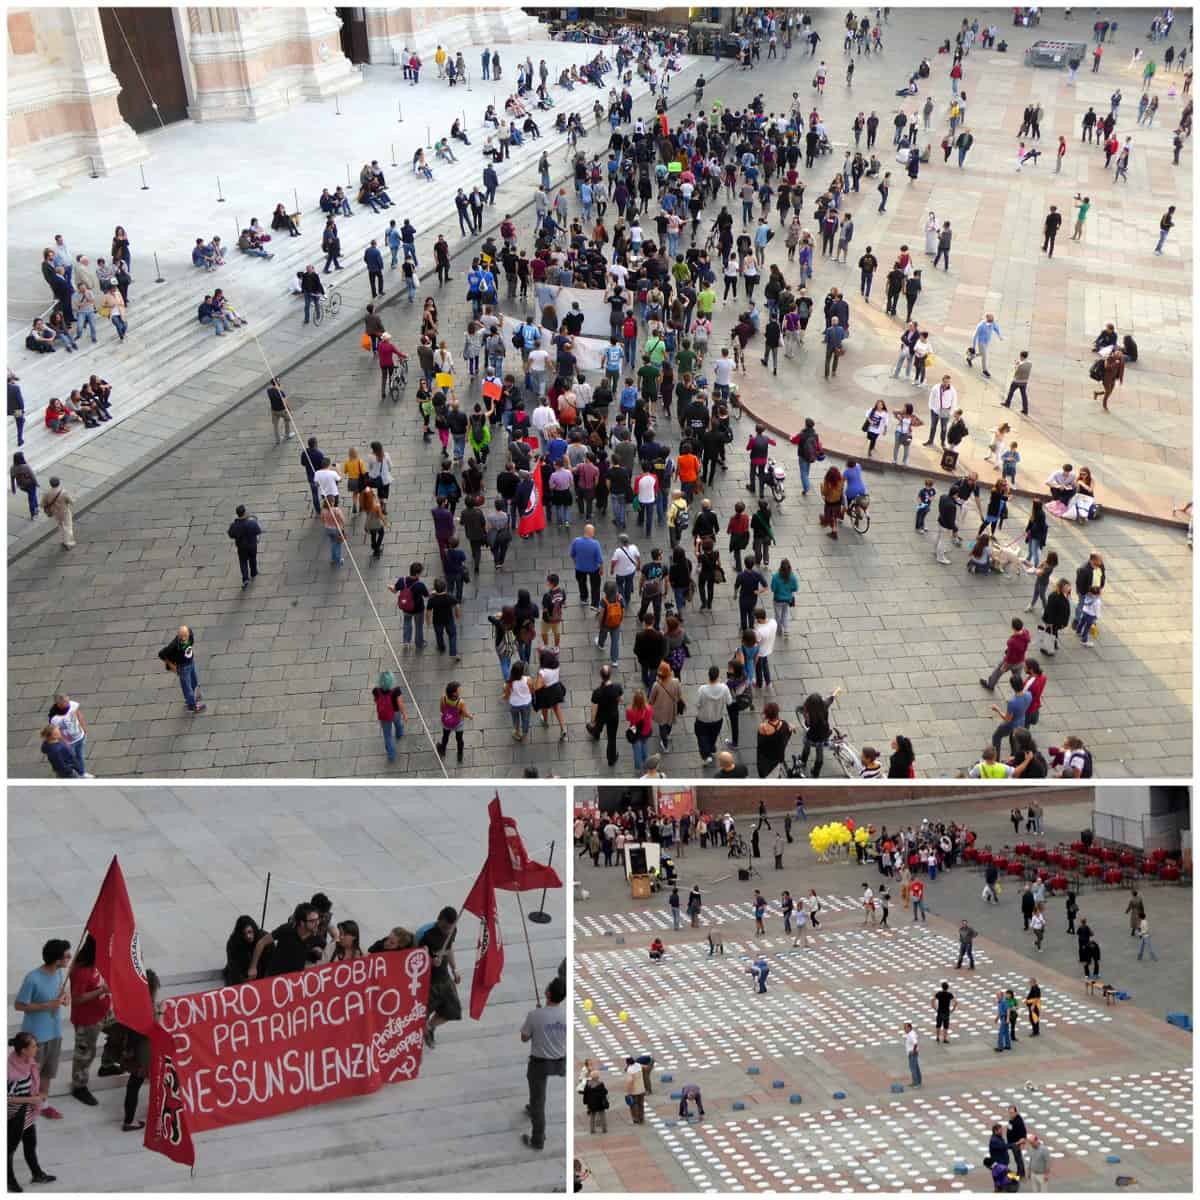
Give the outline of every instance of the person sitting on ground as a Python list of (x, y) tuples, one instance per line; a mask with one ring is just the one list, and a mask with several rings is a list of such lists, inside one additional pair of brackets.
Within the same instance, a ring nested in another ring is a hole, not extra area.
[(102, 419), (107, 419), (111, 406), (111, 385), (96, 375), (92, 375), (86, 383), (81, 386), (80, 393), (85, 400), (95, 403), (106, 416)]
[(63, 402), (65, 408), (90, 428), (98, 427), (102, 420), (107, 420), (107, 416), (102, 416), (98, 405), (92, 400), (83, 398), (79, 389), (73, 389), (67, 400)]
[(286, 229), (291, 237), (299, 237), (301, 234), (293, 217), (287, 212), (283, 203), (278, 203), (275, 208), (272, 219), (271, 226), (273, 230), (282, 230)]
[(514, 117), (523, 117), (527, 115), (527, 111), (521, 102), (517, 97), (510, 95), (505, 104), (505, 112)]
[(532, 116), (527, 116), (522, 125), (522, 131), (528, 134), (535, 140), (539, 139), (541, 135), (539, 128)]
[(238, 247), (243, 253), (268, 259), (273, 258), (273, 254), (266, 251), (263, 247), (261, 237), (255, 233), (253, 229), (248, 227), (241, 232), (238, 242)]
[(994, 572), (1001, 572), (1002, 568), (992, 560), (991, 537), (985, 533), (980, 535), (972, 548), (966, 564), (968, 572), (987, 574)]
[(437, 159), (454, 163), (458, 161), (449, 143), (449, 139), (441, 138), (434, 144), (435, 156)]
[(470, 145), (469, 139), (462, 128), (460, 120), (456, 118), (453, 122), (450, 131), (450, 135), (451, 139), (460, 141), (466, 145)]
[(212, 271), (216, 269), (215, 255), (210, 246), (206, 245), (203, 238), (197, 238), (192, 253), (192, 262), (194, 267), (201, 268), (207, 271)]
[(68, 328), (64, 315), (60, 309), (56, 309), (51, 315), (49, 327), (54, 336), (56, 343), (62, 343), (69, 352), (75, 352), (78, 348), (74, 337)]
[(333, 198), (335, 207), (334, 212), (339, 212), (343, 215), (350, 217), (354, 215), (348, 199), (345, 194), (344, 189), (339, 185), (335, 190)]
[(1063, 465), (1062, 469), (1051, 474), (1046, 480), (1046, 484), (1049, 488), (1052, 499), (1068, 504), (1078, 490), (1078, 480), (1072, 465), (1068, 463)]
[(213, 298), (211, 294), (206, 294), (198, 307), (198, 322), (202, 325), (213, 325), (215, 336), (223, 336), (225, 332), (225, 321), (219, 317), (213, 305)]
[(52, 330), (46, 327), (43, 318), (34, 318), (31, 329), (25, 340), (26, 349), (39, 353), (55, 353), (54, 343), (57, 337)]
[(1107, 323), (1105, 327), (1093, 342), (1093, 352), (1102, 353), (1116, 346), (1119, 339), (1113, 323)]
[(44, 419), (46, 427), (54, 433), (59, 434), (69, 432), (72, 422), (79, 420), (63, 404), (58, 398), (51, 398), (46, 407)]
[(491, 124), (498, 132), (500, 125), (500, 121), (496, 113), (494, 104), (489, 104), (486, 109), (483, 119), (484, 125)]
[(426, 160), (424, 148), (419, 148), (415, 153), (413, 157), (412, 164), (413, 173), (423, 176), (427, 181), (433, 181), (433, 173)]
[(649, 950), (649, 956), (652, 961), (659, 961), (665, 956), (665, 948), (661, 939), (657, 937), (652, 940)]
[(245, 326), (248, 321), (229, 305), (222, 289), (218, 288), (214, 292), (212, 298), (212, 307), (215, 314), (225, 321), (226, 325), (234, 327)]

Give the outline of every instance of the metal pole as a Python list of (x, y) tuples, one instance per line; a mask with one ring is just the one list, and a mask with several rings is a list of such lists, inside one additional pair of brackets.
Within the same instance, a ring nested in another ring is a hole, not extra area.
[(90, 178), (95, 179), (100, 177), (96, 170), (95, 163), (95, 159), (93, 156), (89, 156), (90, 170)]
[(341, 115), (340, 108), (340, 95), (337, 93), (335, 93), (335, 115)]
[(271, 883), (271, 872), (269, 871), (267, 876), (262, 912), (262, 918), (260, 922), (260, 931), (266, 924), (268, 899)]
[(391, 165), (396, 168), (398, 165), (395, 154), (394, 143), (391, 146), (391, 154), (392, 160)]
[(347, 184), (348, 188), (352, 186), (351, 179), (351, 171), (348, 163), (346, 164)]
[[(544, 904), (547, 892), (545, 887), (538, 910), (531, 912), (528, 919), (534, 923), (543, 924), (551, 923), (551, 915), (545, 911)], [(552, 861), (555, 846), (555, 842), (552, 840), (546, 863), (546, 867), (550, 865)]]
[(139, 169), (142, 181), (142, 185), (141, 190), (149, 190), (149, 186), (146, 182), (144, 171), (144, 167), (139, 167)]
[(295, 210), (298, 214), (300, 211), (300, 207), (298, 201), (298, 192), (296, 188), (294, 188), (294, 198)]
[(161, 274), (161, 270), (156, 251), (153, 256), (154, 258), (156, 273), (155, 283), (161, 283), (165, 281)]
[(225, 203), (225, 198), (223, 197), (220, 180), (218, 175), (217, 179), (218, 189), (218, 203)]
[(403, 123), (402, 104), (398, 101), (398, 123)]
[(521, 918), (521, 925), (527, 951), (532, 981), (536, 1008), (541, 1008), (541, 999), (537, 984), (537, 979), (527, 927), (524, 915), (523, 905), (521, 901), (521, 892), (515, 893)]
[(432, 148), (431, 133), (431, 127), (427, 124), (427, 148)]

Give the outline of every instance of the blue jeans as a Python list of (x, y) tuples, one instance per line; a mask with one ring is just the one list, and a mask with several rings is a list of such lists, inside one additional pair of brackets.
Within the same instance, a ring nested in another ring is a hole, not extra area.
[(923, 899), (919, 900), (914, 898), (912, 902), (913, 908), (913, 922), (915, 923), (918, 919), (918, 912), (922, 921), (927, 921), (927, 914)]
[(525, 704), (520, 706), (510, 706), (512, 720), (514, 731), (520, 733), (525, 737), (530, 733), (530, 720), (532, 709), (532, 704)]
[(808, 494), (810, 487), (810, 478), (811, 464), (805, 460), (799, 459), (799, 467), (802, 485), (802, 490), (803, 494)]
[[(1150, 935), (1140, 935), (1140, 943), (1137, 957), (1140, 962), (1145, 952), (1149, 952), (1150, 958), (1154, 961), (1158, 961), (1158, 957), (1153, 947)], [(81, 775), (82, 773), (82, 756), (79, 757)]]
[(38, 496), (36, 487), (26, 493), (27, 500), (29, 507), (31, 520), (37, 517), (39, 509), (38, 504)]
[(213, 316), (200, 318), (201, 325), (213, 325), (215, 336), (222, 336), (226, 330), (226, 323), (222, 318)]
[(638, 526), (644, 528), (648, 539), (652, 533), (654, 515), (656, 507), (655, 503), (641, 504), (638, 511)]
[(610, 495), (610, 505), (612, 518), (615, 525), (620, 528), (624, 528), (626, 521), (626, 501), (624, 497), (619, 497), (614, 495)]
[(632, 594), (634, 581), (636, 577), (635, 573), (615, 576), (615, 580), (624, 608), (628, 609), (631, 603)]
[(916, 1051), (908, 1054), (908, 1063), (910, 1071), (911, 1081), (913, 1086), (920, 1086), (922, 1083), (922, 1077), (919, 1062), (919, 1057)]
[(406, 278), (406, 287), (408, 299), (410, 303), (414, 300), (416, 292), (415, 280), (411, 276)]
[(1011, 1034), (1007, 1014), (999, 1018), (997, 1049), (1011, 1049)]
[(415, 267), (419, 267), (418, 259), (415, 249), (415, 243), (404, 242), (402, 247), (405, 261), (411, 260)]
[(338, 566), (342, 566), (342, 556), (343, 538), (340, 530), (327, 530), (330, 543), (331, 559), (332, 564)]
[(181, 665), (178, 670), (178, 677), (186, 706), (190, 709), (195, 709), (197, 704), (196, 693), (199, 688), (198, 676), (194, 661)]
[(449, 654), (453, 657), (457, 655), (457, 624), (452, 620), (445, 625), (433, 624), (433, 630), (438, 651), (442, 652), (446, 650), (448, 641)]
[(647, 757), (647, 742), (645, 738), (640, 738), (632, 743), (632, 752), (635, 771), (640, 772), (643, 770)]
[(74, 759), (75, 764), (80, 776), (86, 775), (85, 760), (86, 734), (75, 742), (67, 745)]
[(402, 640), (405, 645), (412, 643), (415, 635), (415, 643), (417, 647), (425, 646), (424, 631), (424, 613), (420, 613), (403, 613), (403, 625)]
[(625, 361), (628, 366), (632, 368), (635, 364), (636, 357), (637, 341), (636, 337), (624, 339), (624, 347)]
[(311, 307), (316, 306), (319, 311), (322, 298), (320, 294), (306, 292), (304, 295), (304, 323), (309, 323)]
[(112, 324), (117, 330), (119, 337), (123, 339), (127, 331), (127, 323), (118, 313), (114, 312), (111, 317)]
[(605, 639), (608, 638), (610, 642), (610, 661), (614, 663), (619, 662), (620, 629), (614, 629), (602, 628), (599, 633), (597, 640), (599, 647), (603, 648), (605, 643)]
[(395, 762), (396, 740), (402, 737), (404, 733), (403, 717), (397, 713), (391, 721), (380, 720), (379, 724), (382, 730), (386, 755), (389, 762)]
[(673, 587), (672, 589), (677, 612), (682, 612), (686, 606), (687, 598), (687, 589), (683, 588)]
[(498, 652), (498, 658), (502, 675), (502, 679), (506, 682), (508, 681), (512, 660), (512, 655), (502, 654)]
[(97, 332), (95, 315), (95, 311), (85, 311), (77, 313), (79, 325), (79, 336), (82, 337), (85, 327), (90, 331), (91, 339), (94, 343), (97, 341)]

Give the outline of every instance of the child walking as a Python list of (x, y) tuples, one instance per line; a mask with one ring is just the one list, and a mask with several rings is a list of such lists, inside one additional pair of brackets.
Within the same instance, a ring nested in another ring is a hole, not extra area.
[(1093, 588), (1082, 600), (1080, 612), (1075, 625), (1076, 631), (1083, 645), (1095, 645), (1088, 639), (1093, 627), (1098, 623), (1101, 609), (1101, 593), (1099, 588)]
[(923, 535), (926, 531), (925, 522), (931, 507), (932, 501), (936, 493), (932, 479), (927, 478), (918, 493), (917, 500), (917, 506), (915, 514), (915, 530)]
[(1002, 478), (1015, 487), (1017, 472), (1017, 466), (1021, 460), (1018, 450), (1018, 443), (1013, 441), (1001, 457)]

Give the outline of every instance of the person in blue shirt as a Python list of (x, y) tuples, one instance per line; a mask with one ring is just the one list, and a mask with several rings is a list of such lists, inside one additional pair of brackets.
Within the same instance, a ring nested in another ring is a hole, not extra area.
[(400, 250), (402, 243), (402, 238), (394, 220), (391, 220), (385, 235), (385, 240), (391, 255), (390, 270), (398, 267)]
[(588, 605), (590, 592), (590, 604), (594, 611), (599, 609), (601, 576), (604, 564), (604, 554), (600, 544), (596, 538), (594, 525), (587, 524), (582, 535), (572, 541), (569, 551), (574, 567), (576, 579), (580, 590), (580, 602)]
[(1002, 336), (993, 314), (989, 312), (977, 326), (973, 335), (970, 350), (967, 356), (967, 366), (973, 365), (973, 358), (977, 353), (982, 363), (982, 375), (987, 378), (991, 377), (988, 368), (988, 351), (991, 339), (1003, 340)]
[(847, 463), (844, 472), (845, 489), (844, 496), (845, 502), (848, 507), (859, 498), (867, 496), (868, 491), (862, 476), (862, 468), (856, 460), (850, 459)]
[(923, 486), (918, 493), (917, 502), (915, 531), (925, 533), (925, 521), (936, 493), (932, 479), (926, 479)]
[(384, 263), (383, 256), (377, 245), (376, 239), (372, 239), (364, 254), (364, 262), (367, 268), (372, 298), (384, 295), (383, 279)]
[[(22, 1031), (32, 1034), (38, 1041), (38, 1061), (41, 1077), (41, 1093), (44, 1100), (48, 1095), (59, 1066), (62, 1037), (62, 1009), (69, 1004), (65, 970), (71, 958), (71, 943), (62, 939), (50, 939), (43, 945), (43, 964), (27, 974), (18, 990), (14, 1007), (23, 1014)], [(41, 1114), (51, 1119), (62, 1118), (59, 1111), (42, 1103)]]
[(1010, 681), (1014, 694), (1010, 697), (1003, 711), (996, 704), (991, 705), (992, 711), (1001, 717), (1002, 722), (993, 732), (992, 743), (999, 756), (1002, 739), (1006, 736), (1010, 736), (1014, 730), (1026, 727), (1028, 711), (1033, 701), (1033, 694), (1023, 690), (1023, 680), (1015, 672)]
[(824, 377), (829, 380), (832, 366), (832, 374), (836, 377), (840, 350), (846, 334), (845, 329), (841, 326), (837, 317), (831, 317), (829, 326), (824, 332), (825, 350)]
[(526, 354), (540, 344), (541, 336), (539, 328), (534, 324), (532, 315), (528, 314), (520, 327), (520, 331), (523, 343), (523, 347)]
[(631, 377), (627, 377), (625, 386), (620, 393), (620, 407), (622, 412), (628, 413), (632, 413), (636, 407), (638, 398), (638, 392)]
[[(998, 1039), (995, 1051), (1012, 1050), (1011, 1035), (1008, 1017), (1008, 1004), (1005, 994), (1003, 990), (996, 992), (997, 1014), (996, 1018)], [(990, 1144), (989, 1149), (992, 1158), (998, 1161), (1008, 1162), (1008, 1152), (1006, 1144), (1002, 1160), (1000, 1154)], [(995, 1142), (995, 1128), (992, 1141)]]

